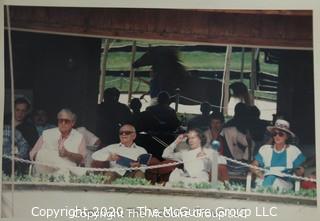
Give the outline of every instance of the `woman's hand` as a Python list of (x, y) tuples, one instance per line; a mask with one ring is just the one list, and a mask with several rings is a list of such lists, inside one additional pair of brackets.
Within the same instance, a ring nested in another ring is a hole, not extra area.
[(304, 167), (301, 166), (295, 169), (295, 174), (298, 176), (303, 176), (304, 174)]
[[(250, 168), (250, 171), (254, 174), (259, 178), (262, 179), (264, 178), (264, 174), (261, 170), (253, 168)], [(257, 160), (255, 160), (250, 164), (257, 167), (259, 167), (259, 164)]]
[(177, 145), (182, 142), (186, 139), (186, 134), (181, 134), (176, 138), (175, 143)]

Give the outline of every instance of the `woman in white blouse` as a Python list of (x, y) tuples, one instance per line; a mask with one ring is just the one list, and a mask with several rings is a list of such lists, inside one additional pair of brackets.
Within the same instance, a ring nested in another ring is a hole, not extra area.
[[(183, 161), (184, 165), (184, 170), (176, 168), (170, 175), (169, 180), (169, 184), (173, 183), (177, 183), (181, 181), (186, 184), (190, 183), (209, 182), (209, 174), (211, 167), (213, 152), (212, 148), (206, 148), (202, 147), (206, 144), (206, 138), (202, 131), (198, 129), (192, 129), (186, 134), (182, 134), (177, 137), (175, 141), (166, 148), (163, 153), (162, 157), (166, 159), (170, 159), (174, 160)], [(178, 144), (183, 142), (187, 142), (187, 149), (182, 150), (178, 151), (175, 150)], [(218, 159), (220, 164), (226, 164), (226, 161), (220, 156)]]

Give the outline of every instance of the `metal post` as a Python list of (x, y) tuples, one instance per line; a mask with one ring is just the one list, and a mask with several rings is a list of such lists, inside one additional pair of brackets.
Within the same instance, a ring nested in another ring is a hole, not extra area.
[(250, 83), (251, 87), (250, 87), (251, 89), (251, 93), (253, 99), (254, 97), (254, 91), (256, 90), (257, 84), (256, 76), (257, 74), (257, 61), (259, 52), (259, 48), (254, 49), (253, 47), (252, 52), (251, 69), (251, 79)]
[(229, 89), (230, 73), (230, 66), (231, 62), (232, 46), (230, 45), (228, 45), (226, 51), (225, 62), (224, 69), (223, 92), (223, 96), (221, 100), (220, 111), (222, 111), (222, 99), (223, 101), (223, 113), (226, 115), (228, 112), (229, 93)]
[(175, 112), (178, 112), (178, 107), (180, 99), (180, 88), (178, 88), (176, 89), (176, 93), (175, 108)]
[(131, 64), (135, 61), (136, 47), (136, 41), (133, 41), (132, 50), (132, 55), (130, 67), (130, 78), (129, 82), (128, 99), (128, 104), (130, 103), (132, 96), (132, 91), (134, 76), (135, 72), (134, 74), (134, 69)]
[(294, 186), (295, 192), (298, 192), (300, 189), (300, 180), (295, 180)]
[(245, 49), (246, 48), (242, 47), (241, 54), (241, 61), (240, 76), (240, 81), (243, 82), (244, 78), (244, 72), (243, 74), (244, 70), (244, 63), (245, 53)]
[[(5, 18), (4, 11), (4, 1), (2, 0), (0, 0), (0, 47), (0, 58), (4, 58), (4, 16)], [(4, 59), (0, 59), (0, 95), (1, 97), (0, 102), (0, 106), (1, 112), (3, 115), (4, 109), (4, 93), (5, 84), (4, 86), (5, 78), (5, 70), (4, 68), (5, 64)], [(0, 143), (3, 144), (3, 117), (1, 117), (0, 122)], [(2, 217), (3, 205), (3, 200), (2, 198), (2, 203), (0, 207), (0, 217)], [(2, 197), (2, 185), (0, 185), (0, 194)], [(2, 160), (0, 164), (1, 172), (2, 170)], [(1, 181), (2, 179), (3, 172), (0, 176)]]
[(108, 51), (111, 45), (113, 40), (111, 39), (106, 39), (105, 42), (101, 43), (103, 44), (103, 50), (101, 55), (100, 72), (99, 89), (99, 97), (98, 101), (99, 105), (103, 101), (104, 97), (103, 98), (105, 84), (106, 66), (107, 59), (108, 53)]
[(211, 170), (211, 183), (214, 189), (218, 187), (218, 155), (219, 155), (218, 151), (220, 147), (220, 142), (216, 140), (214, 140), (211, 144), (213, 151), (212, 159)]
[(246, 178), (246, 192), (251, 192), (251, 188), (252, 176), (251, 172), (249, 171)]

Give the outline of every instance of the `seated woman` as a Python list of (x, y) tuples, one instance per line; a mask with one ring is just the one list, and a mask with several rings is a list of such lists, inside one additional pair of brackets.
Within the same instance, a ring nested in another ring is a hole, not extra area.
[(259, 149), (258, 153), (255, 157), (255, 159), (252, 163), (252, 165), (264, 168), (270, 170), (264, 174), (262, 171), (255, 169), (250, 170), (257, 176), (257, 186), (269, 187), (276, 188), (283, 190), (288, 190), (293, 188), (293, 184), (291, 179), (282, 175), (285, 173), (290, 174), (294, 173), (300, 177), (303, 173), (302, 163), (305, 161), (305, 157), (297, 147), (289, 144), (289, 140), (296, 135), (290, 130), (290, 124), (286, 120), (278, 119), (274, 124), (276, 125), (267, 127), (267, 130), (272, 133), (273, 139), (273, 144), (269, 145), (264, 145)]
[[(182, 160), (184, 163), (184, 170), (176, 168), (172, 171), (169, 178), (169, 184), (176, 183), (181, 181), (186, 184), (190, 183), (209, 182), (209, 174), (211, 166), (213, 151), (211, 148), (206, 148), (202, 147), (206, 144), (206, 138), (202, 131), (198, 129), (192, 129), (186, 134), (182, 134), (177, 137), (177, 139), (164, 150), (162, 157), (166, 159), (178, 160)], [(188, 144), (186, 149), (176, 150), (177, 145), (182, 144), (185, 140)], [(220, 156), (218, 159), (220, 165), (225, 165), (226, 163), (225, 159)], [(223, 177), (228, 177), (224, 175)], [(220, 167), (218, 170), (220, 171)]]

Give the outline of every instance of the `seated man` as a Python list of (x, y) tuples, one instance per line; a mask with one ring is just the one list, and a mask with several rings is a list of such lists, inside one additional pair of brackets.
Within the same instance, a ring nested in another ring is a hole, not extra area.
[[(119, 131), (120, 143), (110, 145), (99, 150), (93, 153), (92, 157), (94, 161), (92, 165), (97, 165), (97, 163), (105, 162), (109, 161), (109, 167), (112, 168), (126, 168), (126, 167), (117, 163), (117, 159), (118, 160), (123, 156), (132, 159), (138, 159), (139, 156), (148, 152), (145, 149), (135, 144), (134, 141), (136, 137), (136, 132), (134, 126), (128, 124), (124, 124)], [(110, 171), (104, 172), (107, 178), (106, 183), (112, 183), (114, 180), (123, 176), (135, 178), (144, 178), (144, 170), (124, 170), (120, 169), (115, 171)], [(130, 167), (139, 167), (140, 163), (136, 161), (130, 163)]]
[[(37, 130), (34, 125), (28, 122), (27, 117), (28, 113), (30, 112), (31, 106), (30, 102), (24, 97), (20, 97), (15, 100), (14, 105), (14, 110), (12, 114), (14, 115), (14, 119), (15, 129), (19, 130), (24, 139), (27, 141), (29, 149), (28, 150), (27, 155), (29, 155), (30, 149), (34, 146), (36, 142), (39, 137)], [(6, 115), (4, 120), (6, 125), (11, 125), (11, 114), (7, 115)]]
[(70, 168), (76, 166), (83, 162), (84, 158), (86, 154), (86, 146), (85, 141), (82, 134), (81, 134), (74, 129), (72, 129), (75, 123), (76, 119), (75, 114), (68, 109), (63, 109), (57, 114), (58, 120), (58, 127), (50, 129), (43, 131), (43, 133), (33, 148), (30, 152), (30, 159), (50, 165), (57, 165), (57, 167), (37, 165), (36, 168), (36, 172), (41, 173), (61, 174), (65, 175), (69, 175), (69, 171), (70, 172), (81, 175), (82, 171), (75, 168)]
[(220, 142), (220, 145), (219, 152), (222, 156), (224, 153), (224, 145), (225, 141), (221, 134), (221, 132), (223, 128), (225, 120), (224, 115), (220, 112), (213, 112), (209, 117), (209, 129), (204, 132), (205, 135), (207, 139), (207, 142), (205, 146), (211, 148), (211, 145), (212, 141), (216, 140)]
[(32, 115), (32, 121), (38, 132), (39, 136), (41, 136), (44, 130), (53, 128), (56, 126), (54, 125), (49, 123), (48, 120), (48, 116), (46, 111), (42, 109), (38, 109), (34, 111)]
[[(24, 159), (28, 160), (28, 154), (29, 146), (27, 142), (24, 138), (19, 130), (16, 130), (14, 136), (15, 136), (14, 155), (15, 157)], [(3, 154), (9, 156), (13, 155), (12, 154), (12, 148), (11, 150), (12, 144), (11, 142), (12, 138), (12, 127), (9, 125), (4, 125), (3, 132)], [(28, 170), (28, 164), (24, 163), (16, 162), (15, 165), (15, 170), (19, 175), (23, 175), (27, 174)], [(3, 158), (2, 165), (4, 174), (9, 175), (11, 175), (11, 160), (6, 158)]]

